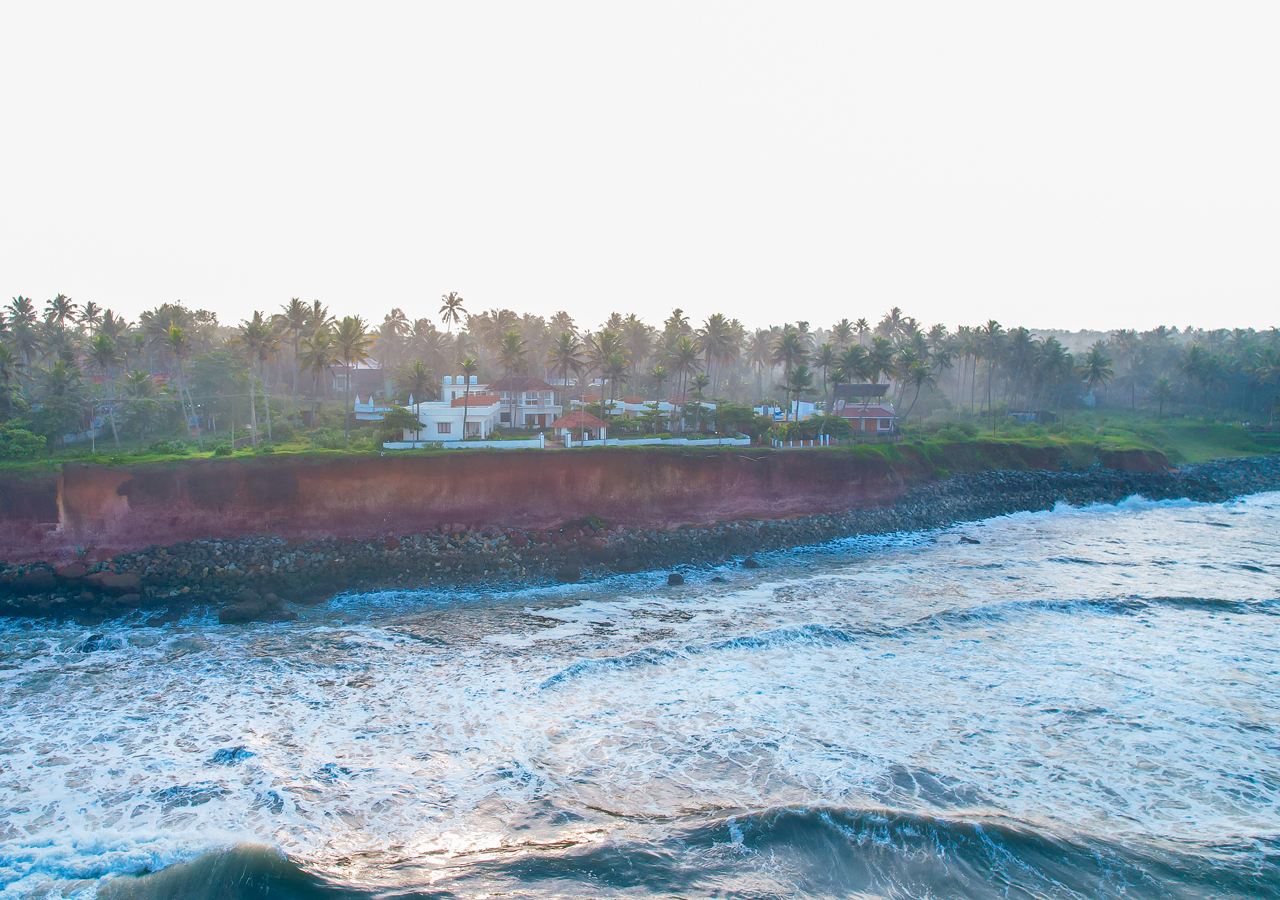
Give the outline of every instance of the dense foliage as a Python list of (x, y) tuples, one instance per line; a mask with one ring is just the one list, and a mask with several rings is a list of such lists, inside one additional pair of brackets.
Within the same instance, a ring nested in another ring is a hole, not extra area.
[[(40, 308), (30, 299), (16, 296), (0, 315), (0, 419), (51, 446), (128, 440), (143, 448), (160, 437), (194, 444), (197, 449), (275, 444), (305, 432), (314, 446), (370, 447), (375, 437), (350, 430), (362, 372), (386, 375), (371, 392), (403, 404), (433, 399), (441, 374), (476, 374), (482, 383), (510, 374), (534, 374), (585, 400), (593, 413), (610, 418), (615, 400), (650, 403), (638, 419), (614, 424), (618, 433), (704, 430), (785, 436), (844, 433), (848, 426), (834, 416), (778, 424), (758, 411), (760, 405), (780, 407), (784, 420), (793, 420), (792, 401), (805, 400), (829, 409), (836, 384), (884, 382), (902, 420), (957, 432), (1000, 427), (1011, 412), (1044, 423), (1081, 406), (1141, 409), (1158, 418), (1175, 412), (1225, 420), (1274, 422), (1280, 366), (1280, 331), (1159, 329), (1102, 333), (1082, 345), (1078, 336), (988, 323), (951, 331), (939, 324), (926, 329), (895, 307), (877, 321), (843, 319), (823, 329), (802, 320), (756, 330), (720, 313), (696, 325), (678, 308), (658, 326), (615, 312), (595, 329), (584, 329), (563, 311), (548, 318), (499, 308), (470, 314), (462, 297), (451, 292), (435, 311), (443, 331), (426, 314), (412, 318), (397, 307), (372, 326), (359, 316), (333, 317), (322, 304), (291, 300), (273, 314), (257, 313), (236, 327), (224, 327), (214, 313), (166, 303), (130, 322), (108, 310), (59, 295)], [(31, 454), (29, 439), (0, 445), (6, 457)], [(673, 400), (679, 415), (659, 411), (654, 401)]]

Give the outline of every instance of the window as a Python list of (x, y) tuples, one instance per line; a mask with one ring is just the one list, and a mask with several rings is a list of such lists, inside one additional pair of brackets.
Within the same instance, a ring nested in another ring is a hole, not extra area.
[(451, 433), (451, 422), (437, 422), (437, 434), (447, 434)]
[(892, 419), (879, 419), (879, 428), (882, 430), (889, 430), (892, 425)]

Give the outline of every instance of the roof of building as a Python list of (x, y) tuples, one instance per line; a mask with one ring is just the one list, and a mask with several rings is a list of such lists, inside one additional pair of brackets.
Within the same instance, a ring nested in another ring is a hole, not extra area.
[(553, 391), (554, 387), (541, 379), (531, 376), (514, 375), (501, 378), (488, 384), (489, 392), (502, 391), (514, 392), (525, 391)]
[(476, 407), (489, 406), (501, 402), (501, 398), (495, 393), (490, 392), (482, 393), (473, 393), (475, 392), (452, 399), (451, 404), (454, 407), (464, 407), (462, 406)]
[(550, 427), (555, 429), (584, 428), (594, 429), (604, 427), (605, 423), (600, 419), (582, 410), (578, 410), (569, 413), (556, 420)]
[(844, 418), (850, 419), (896, 417), (896, 412), (891, 404), (883, 404), (869, 405), (864, 408), (861, 404), (849, 404), (839, 411), (839, 415)]
[(642, 405), (655, 401), (651, 401), (646, 398), (638, 396), (624, 398), (621, 402), (634, 405)]

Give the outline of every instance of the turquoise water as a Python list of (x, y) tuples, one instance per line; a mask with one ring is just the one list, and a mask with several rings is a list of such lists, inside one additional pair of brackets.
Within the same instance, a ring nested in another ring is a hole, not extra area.
[(1004, 517), (942, 531), (849, 541), (764, 557), (766, 570), (693, 569), (676, 589), (659, 572), (582, 586), (491, 596), (407, 592), (343, 596), (281, 626), (224, 626), (200, 617), (153, 629), (125, 621), (101, 625), (99, 649), (84, 652), (85, 629), (46, 623), (0, 622), (0, 896), (761, 897), (1280, 897), (1280, 493), (1218, 505), (1145, 501)]

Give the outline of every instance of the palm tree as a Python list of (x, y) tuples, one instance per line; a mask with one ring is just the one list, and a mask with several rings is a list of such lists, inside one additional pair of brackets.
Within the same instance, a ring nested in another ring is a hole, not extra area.
[(254, 450), (258, 449), (256, 410), (256, 381), (254, 369), (254, 362), (269, 344), (272, 338), (271, 328), (264, 319), (261, 311), (254, 311), (252, 319), (242, 321), (238, 332), (232, 339), (231, 344), (245, 354), (250, 381), (251, 421), (251, 439)]
[(309, 338), (303, 340), (300, 349), (301, 353), (300, 364), (311, 371), (313, 378), (313, 393), (310, 428), (310, 435), (314, 435), (319, 389), (319, 379), (328, 369), (336, 359), (333, 346), (332, 336), (328, 328), (318, 330)]
[(838, 366), (838, 348), (831, 343), (824, 343), (818, 347), (813, 363), (822, 371), (822, 395), (824, 403), (824, 414), (830, 412), (831, 404), (828, 394), (828, 381), (830, 372)]
[(1112, 381), (1114, 374), (1112, 367), (1112, 360), (1105, 354), (1105, 344), (1101, 341), (1097, 341), (1091, 348), (1081, 367), (1081, 375), (1091, 393), (1096, 386), (1103, 386)]
[(434, 386), (434, 373), (420, 360), (414, 360), (400, 379), (402, 388), (408, 390), (415, 407), (415, 416), (419, 426), (415, 428), (415, 450), (416, 443), (420, 438), (420, 406), (423, 399)]
[(7, 344), (0, 343), (0, 378), (3, 382), (8, 403), (9, 417), (13, 419), (14, 413), (13, 393), (15, 382), (20, 382), (21, 375), (26, 366), (18, 354), (15, 354)]
[[(190, 343), (184, 329), (177, 325), (171, 325), (166, 340), (166, 346), (173, 358), (177, 376), (177, 386), (180, 403), (183, 409), (183, 416), (186, 421), (189, 436), (193, 427), (191, 423), (196, 417), (194, 401), (186, 384), (184, 366), (184, 361), (190, 353)], [(203, 452), (203, 446), (200, 426), (197, 422), (194, 426), (199, 449)], [(190, 418), (187, 413), (188, 404), (189, 400)], [(186, 400), (182, 395), (186, 388)]]
[(936, 379), (927, 360), (916, 357), (913, 353), (907, 361), (905, 370), (899, 372), (899, 377), (904, 387), (909, 384), (914, 386), (915, 390), (912, 401), (901, 418), (901, 422), (905, 423), (913, 408), (923, 386), (936, 384)]
[(1005, 334), (1003, 327), (994, 318), (977, 330), (981, 339), (982, 353), (987, 362), (987, 381), (986, 388), (987, 396), (986, 403), (988, 414), (991, 420), (991, 427), (994, 432), (994, 412), (992, 406), (992, 372), (995, 361), (999, 358)]
[(650, 369), (649, 376), (655, 383), (655, 403), (660, 403), (662, 398), (662, 386), (667, 380), (669, 376), (669, 371), (668, 367), (660, 364), (656, 364)]
[[(610, 390), (610, 398), (609, 410), (611, 410), (616, 396), (616, 388), (617, 384), (625, 381), (628, 369), (628, 364), (625, 354), (620, 351), (611, 355), (606, 361), (602, 369), (602, 375), (608, 379)], [(609, 421), (602, 400), (602, 419), (607, 426)]]
[(465, 314), (464, 299), (454, 291), (442, 296), (442, 304), (438, 312), (447, 328), (447, 333), (451, 335), (452, 325), (461, 322)]
[(300, 353), (300, 341), (302, 336), (309, 328), (313, 310), (299, 299), (295, 297), (282, 307), (282, 311), (273, 317), (278, 327), (291, 341), (293, 352), (292, 399), (295, 423), (298, 418), (298, 380), (301, 368)]
[(88, 358), (91, 366), (101, 373), (107, 390), (109, 417), (116, 446), (118, 450), (120, 445), (115, 414), (116, 399), (114, 385), (115, 367), (121, 363), (120, 354), (114, 341), (109, 335), (99, 334), (90, 341)]
[(45, 313), (46, 321), (59, 327), (65, 326), (68, 319), (75, 321), (78, 306), (70, 298), (62, 294), (58, 294), (53, 300), (47, 301)]
[(807, 355), (800, 332), (792, 326), (787, 325), (775, 341), (771, 359), (772, 364), (783, 366), (784, 382), (784, 423), (788, 419), (791, 408), (792, 369), (806, 359)]
[(567, 412), (569, 405), (567, 401), (568, 387), (568, 374), (571, 370), (576, 373), (580, 372), (585, 361), (583, 355), (583, 346), (574, 333), (566, 330), (554, 341), (547, 351), (546, 360), (548, 365), (554, 370), (560, 371), (564, 395), (566, 399), (564, 406)]
[[(518, 331), (511, 330), (503, 334), (498, 349), (498, 359), (503, 368), (505, 373), (509, 378), (525, 371), (527, 355), (527, 345)], [(509, 398), (509, 425), (513, 428), (517, 427), (516, 418), (516, 402), (521, 392), (511, 388), (508, 392)]]
[(1163, 417), (1163, 410), (1165, 403), (1172, 397), (1172, 384), (1169, 378), (1163, 377), (1156, 381), (1153, 387), (1153, 395), (1157, 400), (1159, 405), (1158, 414), (1158, 418)]
[(35, 324), (37, 316), (34, 304), (30, 299), (22, 296), (16, 296), (9, 305), (10, 317), (13, 323), (22, 323), (30, 326)]
[[(691, 373), (696, 372), (699, 365), (699, 350), (694, 341), (688, 335), (678, 337), (672, 345), (668, 354), (669, 365), (675, 370), (677, 378), (677, 398), (681, 401), (683, 418), (683, 406), (685, 390), (688, 377)], [(674, 419), (674, 407), (672, 413)]]
[(475, 374), (479, 369), (479, 361), (473, 357), (469, 357), (461, 362), (460, 367), (464, 375), (464, 381), (465, 385), (464, 394), (464, 412), (463, 431), (461, 439), (465, 440), (467, 436), (467, 423), (469, 407), (469, 397), (471, 381), (471, 376)]
[(102, 318), (102, 311), (100, 307), (92, 301), (87, 301), (84, 305), (80, 313), (78, 320), (81, 327), (87, 328), (88, 331), (92, 332)]
[(843, 318), (832, 326), (831, 333), (832, 339), (838, 350), (842, 350), (852, 344), (855, 334), (855, 327), (847, 318)]
[(351, 380), (352, 366), (368, 359), (373, 338), (367, 332), (367, 325), (361, 316), (347, 316), (339, 324), (333, 337), (333, 345), (336, 356), (342, 359), (346, 373), (344, 406), (346, 412), (344, 426), (344, 449), (349, 451), (349, 435), (352, 412)]

